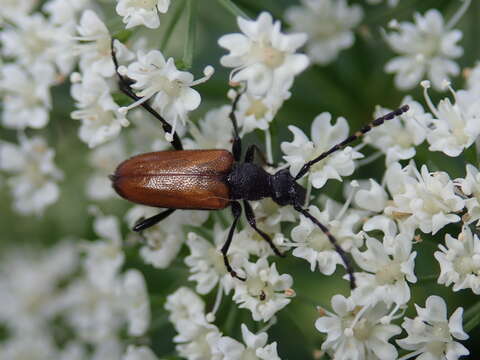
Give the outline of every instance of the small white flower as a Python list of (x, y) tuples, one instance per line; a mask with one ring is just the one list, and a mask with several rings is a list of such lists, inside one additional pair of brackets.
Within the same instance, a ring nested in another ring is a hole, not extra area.
[(353, 202), (357, 207), (377, 213), (382, 212), (387, 204), (388, 199), (388, 195), (384, 188), (377, 183), (374, 179), (369, 179), (368, 186), (366, 181), (358, 181), (360, 188), (355, 192)]
[(466, 89), (480, 95), (480, 62), (477, 62), (473, 68), (464, 70), (466, 78)]
[(119, 107), (114, 101), (110, 93), (110, 88), (108, 84), (104, 79), (93, 72), (88, 72), (84, 75), (81, 83), (76, 83), (71, 86), (71, 95), (76, 101), (76, 107), (79, 108), (71, 113), (71, 118), (82, 121), (79, 131), (79, 136), (82, 141), (88, 144), (91, 148), (99, 145), (118, 136), (122, 128), (129, 125), (128, 120), (123, 115), (118, 112)]
[(218, 342), (221, 337), (221, 334), (216, 326), (210, 324), (206, 324), (203, 326), (199, 327), (198, 332), (194, 338), (186, 342), (182, 341), (177, 337), (173, 340), (177, 342), (176, 349), (180, 356), (189, 360), (202, 360), (206, 359), (213, 360), (221, 360), (222, 356), (218, 351), (217, 346)]
[(397, 358), (397, 349), (387, 341), (393, 336), (398, 335), (401, 331), (399, 326), (391, 324), (384, 324), (381, 320), (388, 312), (388, 307), (382, 302), (378, 303), (373, 306), (364, 307), (360, 307), (350, 298), (346, 298), (341, 295), (334, 295), (331, 301), (332, 308), (335, 313), (320, 309), (325, 315), (316, 320), (315, 325), (318, 331), (327, 334), (327, 338), (322, 345), (322, 349), (331, 355), (333, 359), (338, 360), (355, 359), (359, 360), (378, 359), (386, 360), (391, 359), (393, 360)]
[(399, 171), (400, 166), (397, 162), (388, 168), (386, 174), (388, 187), (393, 198), (393, 203), (384, 210), (387, 215), (394, 216), (401, 213), (401, 222), (408, 226), (419, 227), (422, 232), (434, 234), (446, 225), (450, 223), (459, 221), (460, 217), (455, 213), (461, 210), (465, 206), (465, 202), (460, 196), (456, 195), (453, 181), (451, 181), (447, 173), (443, 172), (438, 172), (430, 173), (424, 164), (419, 173), (414, 164), (412, 163)]
[(229, 115), (231, 108), (228, 104), (218, 108), (215, 108), (207, 112), (204, 117), (195, 124), (192, 122), (189, 123), (188, 131), (193, 139), (186, 138), (181, 140), (183, 140), (186, 149), (226, 149), (230, 150), (232, 146), (233, 132), (232, 124), (229, 118)]
[(243, 33), (228, 34), (221, 37), (218, 42), (220, 46), (230, 51), (229, 55), (224, 55), (220, 61), (223, 66), (233, 68), (230, 79), (234, 82), (247, 82), (247, 91), (258, 96), (262, 96), (271, 91), (283, 93), (291, 87), (294, 77), (304, 70), (308, 66), (309, 62), (307, 55), (294, 53), (306, 42), (307, 34), (292, 34), (286, 35), (281, 32), (279, 20), (274, 23), (270, 13), (262, 12), (256, 20), (247, 20), (238, 16), (237, 21), (239, 27)]
[(478, 169), (470, 164), (466, 164), (466, 174), (465, 178), (460, 178), (455, 180), (455, 183), (460, 186), (463, 193), (469, 197), (469, 198), (465, 200), (469, 218), (468, 216), (467, 224), (475, 221), (480, 220), (480, 173)]
[(465, 226), (457, 239), (446, 233), (445, 240), (446, 246), (440, 244), (438, 248), (442, 251), (437, 251), (434, 255), (440, 265), (441, 272), (437, 282), (449, 287), (453, 282), (453, 291), (458, 291), (463, 289), (470, 288), (476, 295), (480, 295), (480, 241), (476, 234), (474, 236), (468, 226)]
[(52, 66), (45, 63), (37, 63), (29, 67), (32, 71), (28, 71), (15, 63), (10, 64), (6, 64), (0, 68), (0, 90), (3, 96), (3, 103), (2, 122), (5, 127), (15, 129), (24, 129), (28, 127), (37, 129), (45, 127), (49, 120), (49, 114), (51, 107), (51, 103), (50, 88), (54, 82), (55, 72)]
[[(298, 128), (292, 125), (288, 127), (294, 136), (293, 142), (281, 142), (281, 149), (285, 155), (284, 158), (290, 166), (290, 171), (293, 176), (297, 174), (305, 163), (315, 158), (335, 145), (346, 139), (349, 134), (349, 128), (346, 119), (342, 117), (338, 118), (335, 125), (331, 125), (331, 114), (324, 112), (316, 117), (311, 126), (311, 133), (312, 141)], [(342, 176), (348, 176), (352, 174), (355, 168), (354, 160), (358, 159), (364, 156), (350, 147), (347, 147), (342, 150), (335, 153), (312, 166), (309, 173), (309, 180), (315, 188), (320, 188), (324, 186), (328, 179), (334, 179), (342, 181)]]
[(366, 242), (367, 250), (362, 252), (355, 248), (352, 251), (352, 255), (356, 263), (364, 272), (354, 274), (357, 280), (357, 288), (353, 290), (352, 295), (358, 305), (364, 305), (373, 304), (382, 301), (388, 305), (394, 303), (401, 306), (410, 300), (410, 289), (407, 282), (415, 283), (417, 279), (414, 273), (414, 260), (416, 256), (416, 252), (412, 252), (412, 239), (405, 236), (396, 237), (397, 242), (392, 252), (379, 241), (366, 235)]
[(33, 334), (23, 334), (23, 336), (18, 336), (3, 342), (0, 348), (0, 356), (2, 359), (15, 360), (27, 359), (38, 360), (58, 359), (59, 355), (53, 340), (50, 336), (40, 333)]
[[(205, 304), (201, 298), (193, 291), (186, 287), (180, 287), (173, 293), (168, 296), (165, 305), (165, 309), (170, 312), (169, 319), (176, 328), (177, 332), (186, 333), (188, 328), (195, 328), (195, 325), (205, 322)], [(196, 331), (192, 331), (193, 334)]]
[(166, 13), (170, 5), (170, 0), (146, 0), (142, 1), (132, 0), (118, 0), (116, 10), (119, 15), (123, 17), (123, 21), (126, 25), (126, 30), (136, 26), (142, 25), (142, 24), (149, 28), (154, 29), (159, 27), (160, 25), (159, 13)]
[[(230, 337), (223, 337), (219, 339), (217, 346), (219, 351), (223, 356), (222, 360), (236, 360), (251, 359), (280, 360), (276, 350), (276, 341), (269, 345), (267, 345), (268, 336), (266, 332), (262, 332), (257, 334), (252, 333), (245, 324), (241, 324), (242, 337), (245, 345)], [(267, 351), (268, 353), (268, 357), (264, 356)]]
[(270, 266), (265, 258), (261, 258), (255, 263), (245, 261), (243, 265), (245, 272), (246, 281), (237, 281), (233, 298), (240, 308), (247, 308), (252, 312), (252, 316), (255, 321), (267, 321), (277, 312), (285, 307), (290, 301), (288, 294), (293, 282), (292, 277), (287, 274), (279, 275), (274, 263)]
[(99, 215), (95, 218), (94, 225), (94, 232), (102, 239), (92, 242), (84, 242), (84, 248), (86, 252), (86, 257), (84, 261), (84, 268), (90, 282), (100, 289), (109, 289), (117, 276), (120, 268), (123, 264), (125, 256), (122, 247), (122, 238), (119, 221), (116, 217)]
[[(385, 67), (386, 73), (395, 73), (395, 85), (403, 91), (414, 87), (427, 75), (436, 89), (441, 90), (443, 81), (451, 76), (457, 76), (460, 70), (458, 64), (453, 60), (463, 55), (463, 49), (456, 44), (462, 37), (462, 32), (458, 30), (451, 30), (455, 23), (445, 24), (442, 14), (437, 9), (431, 9), (424, 14), (414, 13), (415, 25), (409, 22), (395, 23), (393, 32), (385, 35), (385, 39), (391, 48), (401, 55), (389, 61)], [(463, 6), (459, 11), (463, 11)]]
[(49, 22), (40, 12), (37, 12), (29, 16), (24, 16), (15, 20), (16, 27), (8, 27), (0, 32), (0, 40), (2, 44), (1, 52), (4, 56), (16, 58), (17, 62), (29, 68), (35, 64), (55, 65), (63, 76), (70, 73), (74, 65), (74, 57), (72, 51), (72, 36), (74, 29), (73, 24), (68, 24), (58, 27)]
[(126, 75), (135, 82), (130, 86), (137, 91), (136, 93), (141, 99), (126, 107), (119, 109), (123, 114), (153, 97), (152, 104), (166, 120), (170, 122), (172, 126), (172, 134), (167, 134), (167, 138), (171, 138), (176, 129), (176, 124), (179, 119), (185, 125), (188, 112), (196, 109), (200, 104), (201, 98), (198, 92), (191, 87), (206, 81), (213, 75), (214, 69), (210, 66), (205, 67), (204, 72), (204, 77), (194, 81), (193, 75), (188, 72), (178, 70), (172, 57), (166, 61), (161, 52), (157, 50), (153, 50), (146, 53), (139, 51), (137, 55), (137, 61), (132, 62), (127, 69), (123, 69)]
[(116, 196), (116, 194), (112, 187), (111, 182), (108, 176), (113, 173), (117, 165), (126, 158), (125, 145), (121, 138), (117, 138), (117, 139), (108, 143), (99, 146), (89, 153), (89, 162), (94, 171), (87, 181), (86, 188), (86, 193), (89, 198), (93, 200), (105, 200)]
[(437, 108), (434, 106), (427, 92), (430, 83), (426, 81), (422, 83), (426, 101), (435, 118), (429, 122), (431, 128), (428, 132), (427, 139), (430, 145), (429, 150), (434, 151), (443, 151), (447, 156), (455, 157), (472, 145), (480, 133), (480, 95), (467, 91), (461, 91), (455, 92), (451, 87), (449, 83), (444, 83), (450, 90), (455, 100), (453, 105), (448, 97), (440, 101)]
[(156, 360), (158, 359), (155, 355), (151, 349), (145, 346), (141, 346), (129, 345), (124, 356), (123, 355), (122, 360)]
[(141, 336), (147, 331), (150, 324), (150, 308), (148, 292), (143, 274), (139, 271), (134, 269), (130, 269), (123, 275), (122, 284), (119, 293), (128, 321), (128, 333), (132, 336)]
[[(419, 145), (425, 140), (427, 133), (427, 127), (432, 118), (431, 114), (425, 112), (421, 104), (415, 101), (414, 102), (410, 96), (406, 96), (400, 103), (409, 105), (409, 111), (393, 119), (387, 121), (380, 126), (375, 128), (363, 137), (363, 142), (370, 144), (383, 152), (386, 156), (386, 165), (396, 161), (409, 159), (415, 156), (416, 152), (415, 147)], [(373, 117), (377, 118), (390, 112), (392, 110), (377, 106)]]
[(3, 22), (3, 18), (14, 21), (29, 14), (33, 9), (39, 2), (39, 0), (3, 0), (0, 9), (0, 22)]
[[(194, 226), (199, 226), (208, 218), (208, 212), (194, 211), (178, 210), (158, 224), (141, 232), (140, 239), (145, 244), (140, 250), (140, 254), (145, 262), (157, 268), (163, 269), (169, 266), (177, 256), (182, 246), (186, 239), (186, 235), (182, 230), (181, 226), (186, 224)], [(126, 218), (131, 228), (139, 220), (153, 216), (162, 211), (154, 208), (142, 206), (135, 206), (127, 213)], [(134, 236), (138, 238), (138, 234), (131, 234)]]
[(55, 154), (53, 149), (48, 148), (46, 141), (40, 137), (36, 137), (29, 139), (24, 136), (19, 136), (20, 145), (16, 145), (4, 142), (0, 142), (0, 170), (6, 171), (13, 174), (7, 181), (7, 183), (11, 189), (14, 200), (14, 209), (19, 213), (25, 215), (32, 214), (41, 215), (46, 207), (56, 202), (59, 197), (59, 187), (56, 183), (63, 178), (63, 174), (54, 164), (53, 159)]
[(42, 10), (49, 14), (49, 19), (52, 23), (56, 25), (60, 25), (67, 24), (72, 22), (76, 22), (76, 18), (78, 14), (88, 6), (91, 5), (91, 0), (49, 0), (43, 5)]
[(295, 6), (288, 9), (285, 15), (287, 20), (291, 24), (294, 31), (305, 32), (308, 36), (307, 44), (306, 46), (308, 55), (313, 62), (322, 65), (330, 63), (337, 58), (339, 52), (352, 46), (354, 42), (354, 35), (352, 31), (360, 22), (363, 16), (362, 8), (358, 5), (349, 6), (347, 0), (301, 0), (302, 6)]
[[(297, 257), (303, 258), (309, 262), (311, 271), (314, 271), (317, 266), (320, 272), (326, 275), (330, 275), (334, 273), (337, 264), (345, 265), (340, 256), (335, 250), (329, 239), (320, 228), (309, 219), (301, 215), (300, 220), (300, 224), (293, 229), (291, 235), (295, 249), (292, 254)], [(326, 226), (338, 242), (342, 249), (349, 251), (353, 248), (361, 246), (363, 241), (358, 229), (363, 216), (362, 212), (353, 210), (339, 210), (339, 206), (329, 199), (326, 202), (325, 210), (321, 212), (316, 206), (311, 205), (308, 212)]]
[(415, 319), (406, 318), (401, 326), (407, 331), (408, 337), (397, 341), (398, 345), (404, 349), (413, 351), (405, 356), (408, 358), (420, 355), (417, 359), (443, 359), (456, 360), (462, 356), (469, 355), (469, 351), (461, 344), (453, 339), (466, 340), (469, 336), (463, 331), (462, 322), (463, 308), (457, 308), (448, 321), (446, 303), (441, 297), (432, 295), (426, 299), (425, 309), (415, 304), (418, 315)]
[[(79, 36), (76, 37), (77, 43), (74, 47), (74, 53), (80, 57), (79, 64), (82, 72), (92, 72), (105, 77), (112, 77), (115, 73), (115, 69), (111, 53), (111, 37), (108, 29), (95, 12), (91, 10), (85, 10), (82, 14), (77, 30)], [(114, 46), (119, 61), (124, 60), (129, 60), (132, 54), (118, 41), (114, 41)]]
[[(228, 233), (228, 229), (223, 229), (216, 223), (213, 230), (214, 243), (213, 244), (196, 234), (191, 232), (188, 236), (187, 244), (190, 250), (190, 255), (185, 258), (185, 263), (189, 266), (191, 274), (188, 280), (197, 282), (196, 291), (200, 294), (208, 294), (217, 284), (221, 283), (226, 294), (233, 288), (233, 279), (227, 271), (221, 251), (221, 248), (225, 243)], [(232, 246), (229, 250), (228, 255), (231, 266), (235, 268), (240, 265), (245, 257), (244, 253), (238, 251)]]

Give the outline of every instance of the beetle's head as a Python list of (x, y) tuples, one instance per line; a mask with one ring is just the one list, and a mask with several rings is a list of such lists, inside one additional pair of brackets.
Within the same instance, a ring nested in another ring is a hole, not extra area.
[(287, 205), (291, 205), (298, 204), (303, 205), (305, 202), (306, 193), (306, 189), (297, 183), (294, 178), (290, 173), (289, 168), (280, 170), (272, 176), (272, 186), (273, 190), (272, 199), (277, 203), (282, 206)]

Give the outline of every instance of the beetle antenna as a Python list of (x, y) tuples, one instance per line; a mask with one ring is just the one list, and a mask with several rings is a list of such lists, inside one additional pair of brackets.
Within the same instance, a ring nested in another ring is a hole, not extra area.
[(245, 90), (241, 91), (237, 91), (235, 96), (233, 99), (231, 109), (229, 115), (229, 117), (232, 123), (234, 132), (234, 137), (233, 141), (232, 152), (236, 161), (240, 161), (242, 149), (241, 151), (241, 140), (239, 135), (237, 119), (235, 113), (238, 103), (242, 95), (244, 94)]
[(374, 120), (370, 123), (365, 126), (358, 131), (351, 135), (343, 141), (335, 145), (325, 152), (321, 154), (316, 158), (305, 163), (298, 174), (295, 176), (295, 180), (299, 180), (301, 178), (309, 171), (312, 166), (325, 158), (335, 152), (344, 148), (348, 144), (356, 140), (361, 137), (367, 133), (373, 128), (382, 125), (386, 121), (394, 119), (396, 117), (401, 115), (409, 110), (409, 105), (403, 105), (403, 106), (385, 115)]
[(317, 219), (309, 213), (308, 209), (304, 209), (299, 205), (294, 205), (295, 210), (296, 210), (309, 219), (320, 228), (327, 237), (334, 248), (341, 258), (346, 268), (350, 281), (350, 286), (352, 290), (356, 287), (356, 283), (352, 265), (351, 264), (345, 251), (341, 247), (336, 239), (331, 233), (328, 228), (324, 225)]
[[(119, 80), (119, 86), (120, 90), (133, 100), (137, 102), (143, 99), (137, 96), (134, 92), (130, 86), (132, 82), (129, 78), (122, 75), (119, 71), (119, 65), (114, 45), (115, 38), (112, 38), (111, 45), (111, 54), (117, 76)], [(172, 126), (155, 110), (149, 105), (147, 101), (145, 101), (138, 104), (141, 106), (157, 119), (161, 122), (163, 130), (167, 134), (172, 133)], [(171, 143), (175, 150), (183, 150), (183, 147), (181, 141), (176, 132), (173, 132), (173, 137)]]

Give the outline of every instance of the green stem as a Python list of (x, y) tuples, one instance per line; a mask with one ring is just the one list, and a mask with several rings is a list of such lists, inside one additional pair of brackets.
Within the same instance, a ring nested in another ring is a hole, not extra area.
[(184, 5), (186, 0), (182, 0), (174, 9), (172, 13), (172, 16), (166, 28), (161, 41), (160, 46), (161, 51), (164, 52), (171, 38), (171, 35), (177, 23), (178, 23), (182, 13), (185, 7)]
[(196, 0), (188, 0), (187, 3), (187, 10), (186, 8), (187, 14), (188, 24), (187, 37), (185, 43), (183, 58), (183, 63), (186, 69), (189, 69), (192, 65), (194, 49), (195, 49), (196, 29), (196, 13), (195, 15), (197, 2)]
[(250, 17), (246, 15), (246, 13), (241, 10), (232, 0), (218, 0), (219, 4), (222, 6), (229, 12), (236, 17), (242, 17), (246, 19), (250, 19)]
[(463, 317), (464, 319), (468, 319), (473, 317), (477, 314), (480, 314), (480, 301), (479, 301), (466, 310)]

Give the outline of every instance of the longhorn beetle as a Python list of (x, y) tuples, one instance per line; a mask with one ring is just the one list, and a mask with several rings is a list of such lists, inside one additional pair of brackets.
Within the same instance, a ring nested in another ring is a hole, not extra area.
[[(243, 163), (241, 160), (242, 146), (234, 109), (243, 93), (239, 92), (233, 102), (229, 117), (233, 125), (233, 140), (232, 151), (216, 149), (210, 150), (183, 150), (181, 140), (175, 132), (171, 143), (175, 150), (146, 153), (135, 156), (121, 163), (111, 177), (113, 187), (120, 196), (132, 202), (167, 209), (152, 217), (139, 221), (132, 229), (138, 232), (157, 224), (178, 209), (217, 210), (231, 206), (233, 219), (226, 241), (221, 250), (226, 268), (233, 277), (243, 280), (231, 267), (227, 255), (237, 224), (242, 212), (241, 201), (249, 224), (270, 246), (277, 255), (284, 256), (276, 247), (269, 235), (258, 228), (253, 210), (249, 202), (266, 198), (270, 198), (281, 206), (289, 205), (316, 224), (327, 237), (344, 262), (349, 276), (351, 287), (356, 287), (353, 271), (346, 254), (326, 226), (304, 209), (306, 189), (297, 183), (310, 169), (313, 165), (357, 139), (375, 127), (409, 110), (408, 104), (375, 120), (317, 157), (305, 163), (297, 175), (292, 177), (288, 168), (282, 169), (273, 174), (269, 174), (260, 166), (254, 163), (254, 157), (256, 152), (264, 159), (263, 155), (256, 145), (248, 146)], [(130, 86), (132, 81), (118, 72), (118, 62), (112, 46), (112, 55), (121, 90), (135, 101), (139, 100)], [(161, 115), (146, 102), (141, 105), (151, 114), (160, 121), (165, 132), (171, 132), (172, 128)]]

